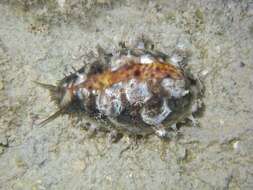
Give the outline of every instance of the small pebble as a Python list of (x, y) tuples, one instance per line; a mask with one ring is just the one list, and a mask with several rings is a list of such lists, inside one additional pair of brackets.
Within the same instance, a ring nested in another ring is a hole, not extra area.
[(204, 77), (208, 75), (209, 71), (207, 70), (203, 70), (201, 73), (202, 76)]
[(238, 150), (239, 146), (239, 141), (235, 141), (233, 144), (233, 148), (236, 150)]
[(240, 67), (245, 67), (245, 63), (241, 61), (240, 63)]

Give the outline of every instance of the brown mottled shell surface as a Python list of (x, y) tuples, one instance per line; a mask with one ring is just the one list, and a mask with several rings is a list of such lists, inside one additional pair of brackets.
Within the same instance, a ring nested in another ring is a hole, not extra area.
[(191, 106), (197, 96), (196, 88), (196, 81), (181, 68), (180, 65), (171, 64), (167, 55), (162, 53), (156, 53), (142, 49), (132, 49), (124, 48), (119, 51), (117, 55), (112, 55), (104, 54), (107, 67), (101, 67), (101, 64), (96, 65), (99, 61), (92, 65), (94, 70), (100, 72), (85, 72), (83, 68), (73, 74), (66, 77), (54, 88), (49, 88), (52, 96), (59, 108), (59, 111), (51, 117), (56, 118), (59, 114), (80, 112), (96, 119), (97, 122), (106, 121), (120, 131), (124, 131), (134, 134), (147, 134), (155, 132), (156, 128), (169, 126), (184, 120), (190, 114)]

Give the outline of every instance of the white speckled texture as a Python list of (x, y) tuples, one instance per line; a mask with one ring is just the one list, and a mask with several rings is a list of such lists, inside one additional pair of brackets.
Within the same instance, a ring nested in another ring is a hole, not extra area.
[(104, 90), (104, 92), (99, 93), (99, 94), (96, 99), (96, 101), (97, 109), (107, 116), (117, 117), (117, 116), (121, 114), (121, 113), (125, 108), (125, 106), (123, 102), (122, 101), (122, 93), (120, 92), (122, 87), (122, 85), (120, 84), (114, 84), (113, 86)]
[(141, 104), (145, 104), (152, 96), (152, 95), (148, 87), (148, 84), (145, 82), (139, 82), (135, 79), (131, 79), (126, 85), (127, 85), (125, 89), (126, 97), (129, 103), (132, 104), (140, 103)]

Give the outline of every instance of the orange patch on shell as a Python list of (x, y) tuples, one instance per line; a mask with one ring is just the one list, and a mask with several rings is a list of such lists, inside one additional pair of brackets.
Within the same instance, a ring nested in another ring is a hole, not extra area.
[(98, 74), (92, 75), (83, 83), (78, 87), (84, 87), (90, 90), (102, 90), (107, 88), (113, 85), (114, 84), (127, 81), (133, 78), (135, 78), (141, 81), (144, 81), (152, 79), (157, 79), (157, 80), (169, 77), (173, 79), (178, 80), (183, 79), (183, 74), (181, 70), (172, 65), (168, 63), (164, 63), (157, 61), (155, 62), (150, 64), (146, 64), (132, 63), (124, 65), (115, 71), (107, 70), (103, 72)]

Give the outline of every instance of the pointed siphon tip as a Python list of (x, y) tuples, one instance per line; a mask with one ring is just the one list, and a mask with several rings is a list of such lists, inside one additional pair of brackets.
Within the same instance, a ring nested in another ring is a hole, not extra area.
[(36, 81), (32, 81), (32, 82), (41, 87), (49, 90), (55, 90), (57, 87), (53, 85), (43, 83)]
[(46, 119), (37, 124), (39, 127), (43, 127), (44, 126), (58, 117), (63, 113), (63, 109), (61, 109), (57, 111), (51, 115)]

